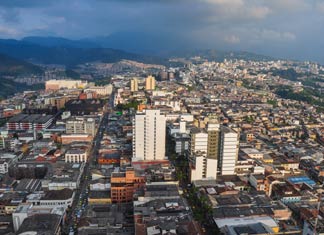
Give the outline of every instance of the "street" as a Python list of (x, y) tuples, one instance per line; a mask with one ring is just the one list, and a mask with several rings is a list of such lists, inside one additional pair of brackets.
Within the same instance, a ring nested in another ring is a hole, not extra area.
[(62, 229), (62, 234), (74, 234), (77, 230), (78, 223), (80, 220), (88, 202), (88, 190), (89, 182), (91, 175), (91, 169), (96, 168), (98, 154), (98, 150), (100, 147), (100, 143), (102, 139), (104, 131), (106, 127), (108, 120), (108, 112), (105, 112), (101, 119), (96, 135), (93, 140), (89, 154), (88, 160), (85, 164), (80, 183), (79, 188), (75, 192), (74, 200), (72, 206), (68, 209), (64, 223)]

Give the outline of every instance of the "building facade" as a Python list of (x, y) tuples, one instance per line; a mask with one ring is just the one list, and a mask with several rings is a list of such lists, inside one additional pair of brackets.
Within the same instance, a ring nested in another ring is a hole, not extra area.
[(144, 177), (138, 176), (136, 176), (134, 169), (130, 167), (127, 167), (125, 172), (113, 172), (111, 176), (111, 201), (114, 203), (130, 202), (133, 200), (133, 196), (136, 190), (140, 188), (143, 184), (144, 186), (145, 181)]
[(218, 123), (210, 121), (208, 124), (206, 129), (193, 128), (190, 133), (189, 149), (187, 153), (188, 154), (190, 169), (190, 177), (191, 181), (209, 178), (216, 179), (217, 175), (234, 175), (236, 163), (238, 156), (238, 134), (229, 128), (228, 127), (220, 126)]
[(77, 117), (66, 121), (66, 133), (69, 134), (89, 134), (93, 136), (95, 135), (96, 128), (95, 121), (93, 118), (81, 118), (83, 117), (77, 118)]
[(145, 81), (145, 89), (148, 90), (155, 90), (156, 81), (154, 77), (152, 76), (148, 76)]
[(165, 116), (160, 114), (160, 110), (145, 110), (142, 112), (136, 114), (133, 120), (133, 161), (144, 161), (165, 160), (165, 145), (166, 125), (166, 121)]
[(131, 92), (135, 92), (138, 91), (138, 80), (135, 78), (131, 80), (130, 83), (130, 88)]

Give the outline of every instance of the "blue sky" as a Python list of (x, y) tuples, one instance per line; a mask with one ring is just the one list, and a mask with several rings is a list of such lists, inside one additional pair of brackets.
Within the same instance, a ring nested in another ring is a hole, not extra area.
[(324, 62), (324, 0), (0, 0), (0, 38), (20, 38), (33, 35), (42, 36), (57, 36), (75, 39), (109, 35), (120, 32), (138, 32), (172, 38), (169, 43), (174, 43), (178, 46), (184, 45), (195, 48), (206, 48), (244, 50), (280, 57), (314, 60)]

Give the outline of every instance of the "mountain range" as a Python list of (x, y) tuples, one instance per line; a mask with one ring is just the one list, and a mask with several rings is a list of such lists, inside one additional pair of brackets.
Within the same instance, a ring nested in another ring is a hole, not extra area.
[(37, 44), (37, 40), (32, 40), (29, 38), (21, 40), (12, 40), (0, 39), (0, 52), (9, 56), (34, 63), (45, 64), (55, 64), (64, 65), (68, 67), (72, 67), (79, 64), (96, 61), (111, 63), (117, 62), (123, 59), (132, 60), (145, 63), (162, 64), (166, 64), (167, 60), (159, 57), (130, 53), (120, 50), (99, 47), (97, 48), (89, 47), (82, 43), (76, 43), (72, 40), (51, 38), (45, 39), (37, 38), (39, 44)]

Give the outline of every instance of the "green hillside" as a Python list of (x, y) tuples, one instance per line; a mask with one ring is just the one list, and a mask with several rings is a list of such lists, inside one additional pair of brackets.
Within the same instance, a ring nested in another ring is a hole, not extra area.
[(38, 75), (43, 73), (43, 70), (39, 67), (30, 63), (17, 59), (8, 56), (3, 54), (0, 54), (0, 75), (10, 75), (14, 76), (21, 75), (28, 75), (33, 74)]

